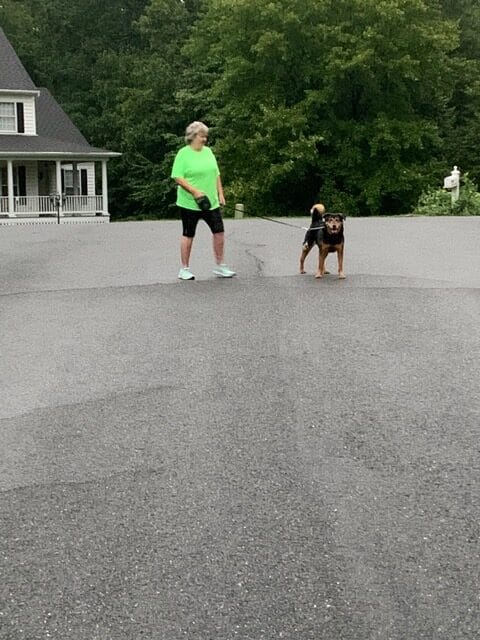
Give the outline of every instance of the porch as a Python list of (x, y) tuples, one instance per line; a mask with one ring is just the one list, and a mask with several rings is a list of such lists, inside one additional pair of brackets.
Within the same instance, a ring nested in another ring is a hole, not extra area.
[(107, 161), (77, 160), (64, 161), (58, 160), (34, 160), (30, 158), (13, 160), (0, 158), (0, 223), (25, 219), (45, 218), (100, 217), (108, 220)]
[[(57, 216), (57, 205), (54, 197), (50, 196), (14, 196), (13, 201), (13, 211), (9, 211), (9, 200), (8, 196), (0, 196), (0, 214), (7, 217), (11, 212), (17, 217), (26, 217)], [(63, 196), (58, 203), (60, 210), (60, 215), (67, 215), (71, 216), (80, 215), (103, 215), (103, 200), (102, 195), (81, 195), (79, 196)]]

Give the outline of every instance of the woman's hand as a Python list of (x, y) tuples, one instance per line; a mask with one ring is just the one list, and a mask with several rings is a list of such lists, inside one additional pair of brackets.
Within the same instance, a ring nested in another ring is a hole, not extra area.
[(175, 178), (175, 182), (181, 187), (191, 194), (194, 198), (195, 199), (202, 197), (204, 194), (203, 192), (197, 189), (191, 185), (188, 181), (183, 178), (178, 177), (180, 178)]

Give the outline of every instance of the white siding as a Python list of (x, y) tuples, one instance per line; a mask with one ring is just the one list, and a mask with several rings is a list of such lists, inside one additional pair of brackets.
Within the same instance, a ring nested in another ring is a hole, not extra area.
[(25, 130), (25, 134), (30, 135), (36, 135), (36, 122), (35, 105), (35, 101), (34, 97), (29, 97), (22, 100), (24, 104), (24, 116)]

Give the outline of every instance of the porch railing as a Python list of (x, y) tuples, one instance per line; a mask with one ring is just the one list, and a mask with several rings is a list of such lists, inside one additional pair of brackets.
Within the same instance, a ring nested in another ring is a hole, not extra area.
[(102, 213), (102, 196), (65, 196), (63, 204), (63, 209), (64, 213)]
[[(63, 214), (72, 215), (94, 215), (98, 213), (102, 213), (103, 207), (103, 203), (102, 196), (95, 195), (91, 196), (64, 196), (61, 210)], [(14, 206), (14, 212), (17, 216), (26, 215), (56, 214), (55, 204), (50, 198), (50, 196), (15, 196), (13, 200)], [(8, 197), (2, 196), (0, 199), (0, 214), (8, 214)]]

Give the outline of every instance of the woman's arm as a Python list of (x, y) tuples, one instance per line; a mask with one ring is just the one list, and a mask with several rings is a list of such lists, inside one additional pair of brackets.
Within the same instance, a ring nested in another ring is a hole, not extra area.
[(219, 200), (219, 202), (221, 206), (225, 206), (226, 203), (223, 190), (223, 187), (220, 175), (217, 178), (217, 189)]
[(183, 178), (177, 177), (179, 178), (175, 178), (175, 182), (181, 187), (191, 194), (194, 198), (198, 198), (204, 195), (203, 192), (200, 191), (191, 185), (188, 181)]

